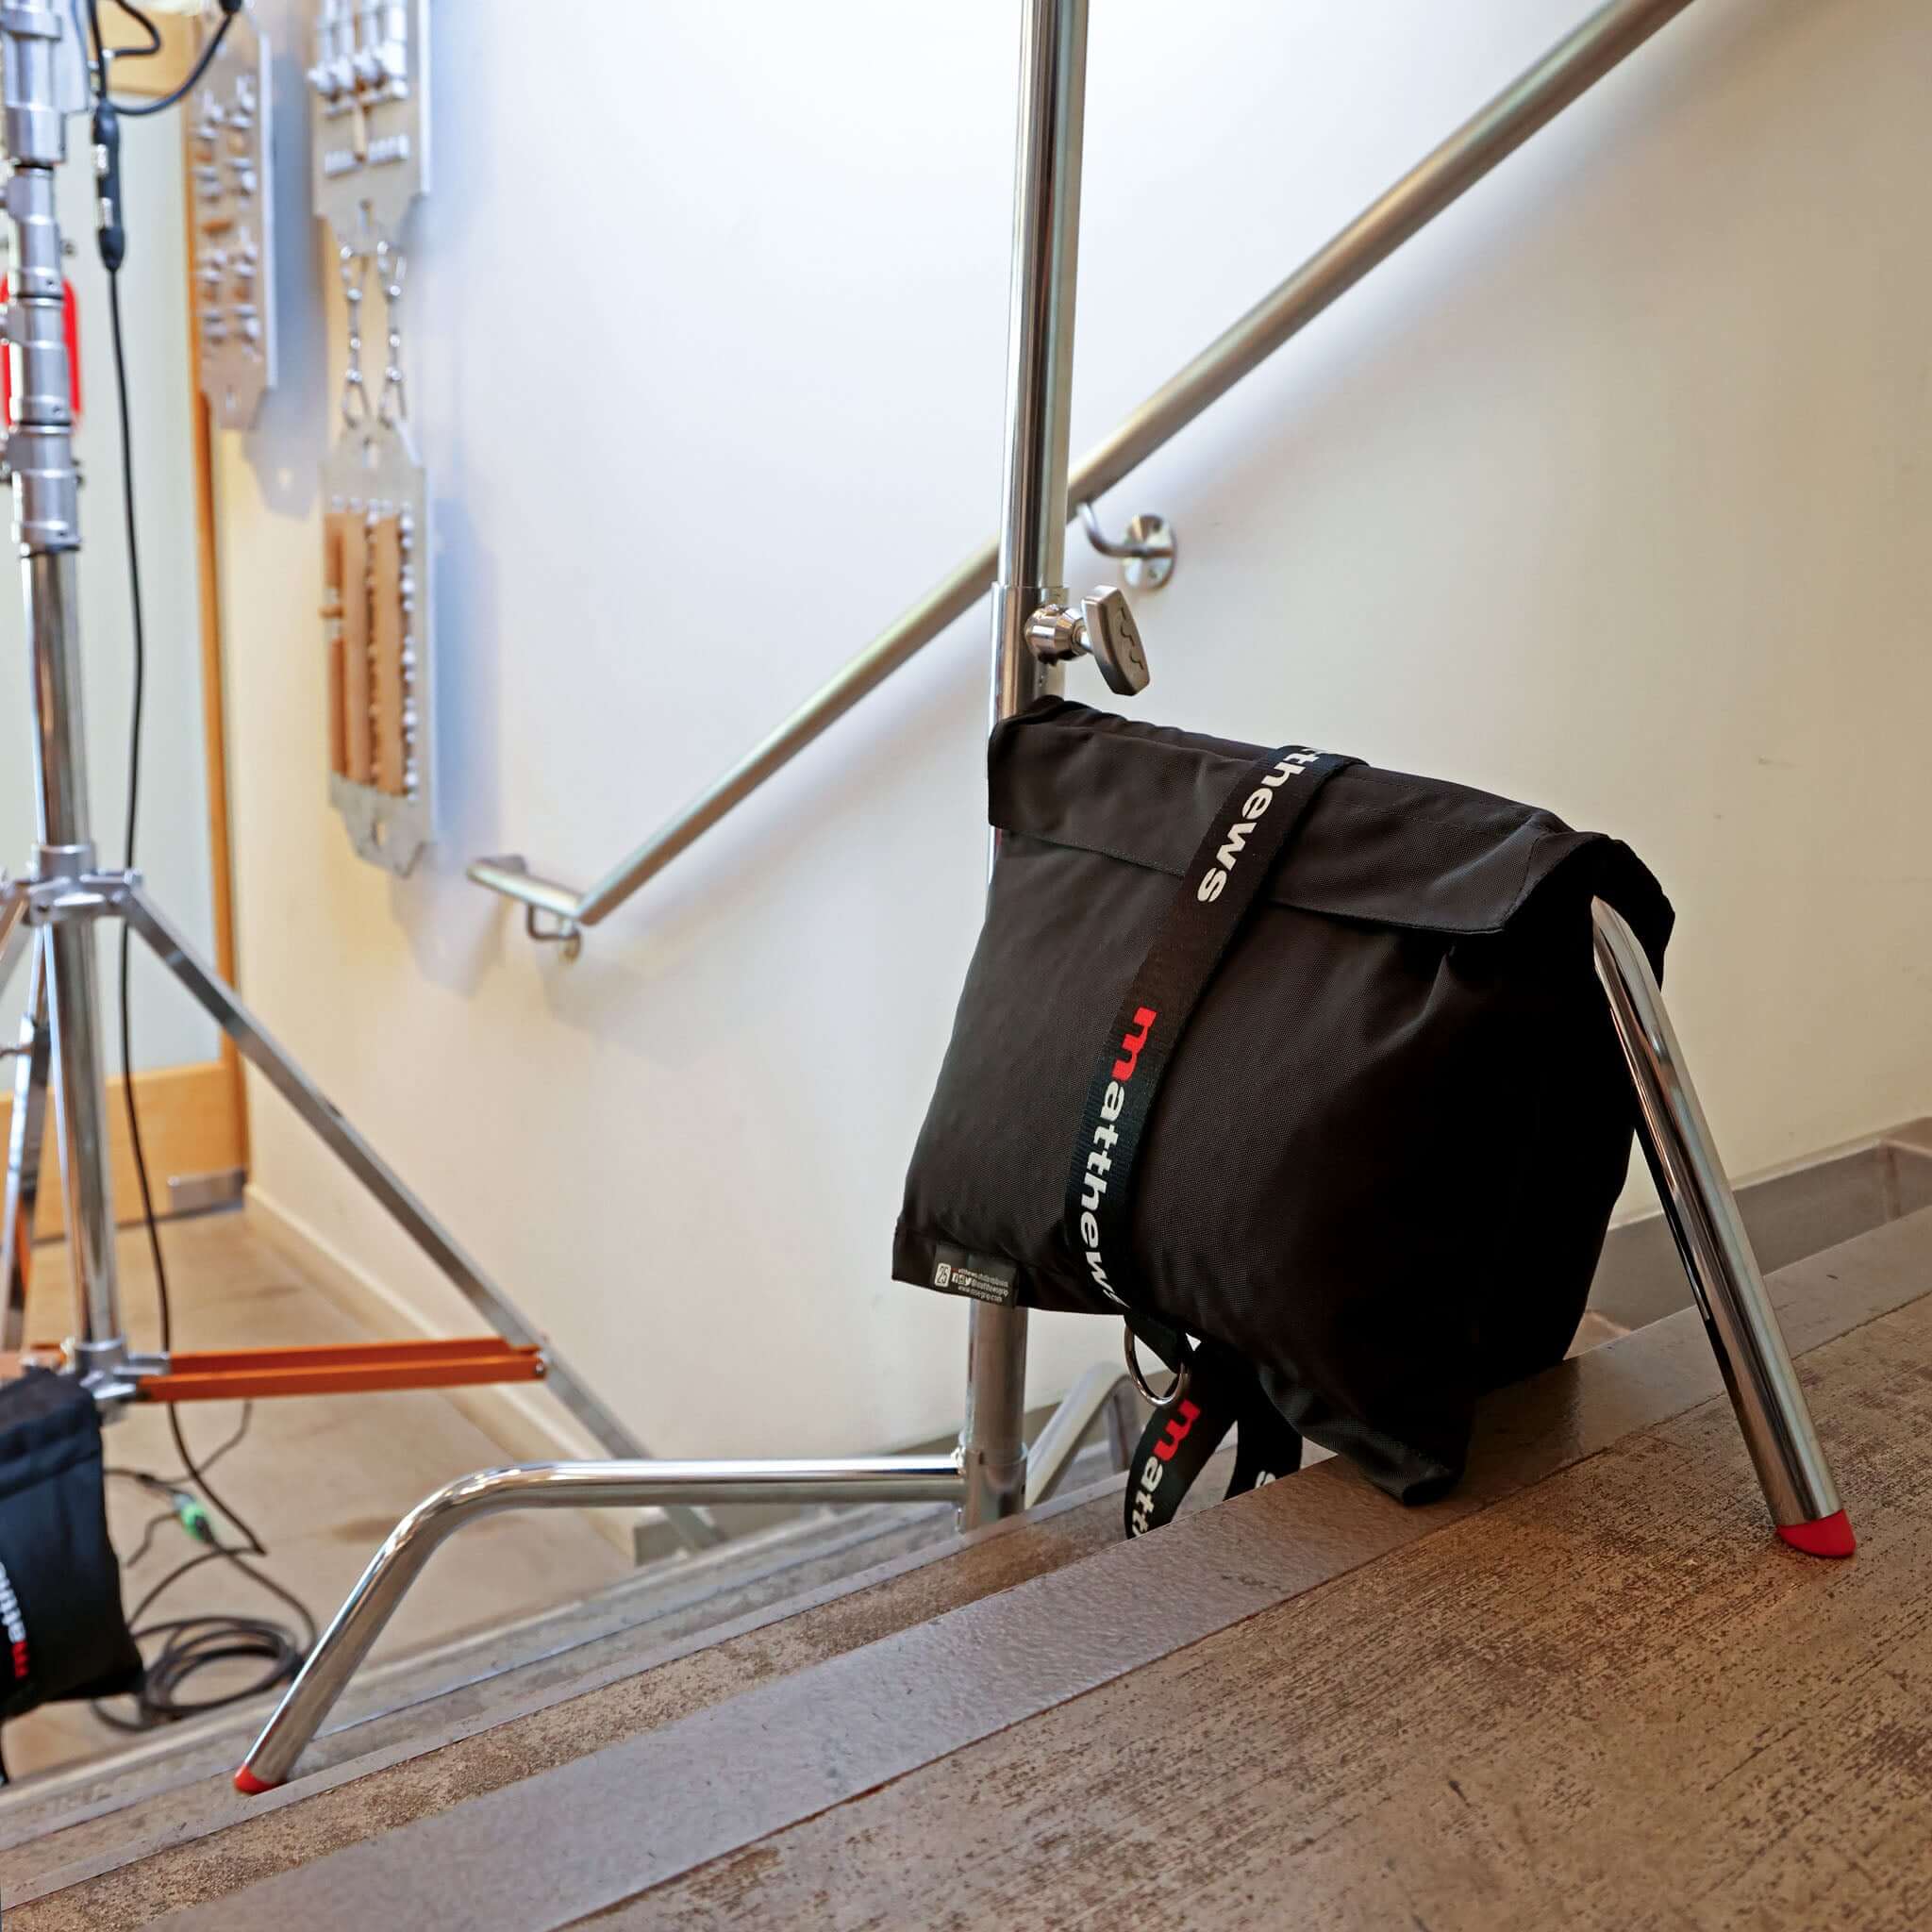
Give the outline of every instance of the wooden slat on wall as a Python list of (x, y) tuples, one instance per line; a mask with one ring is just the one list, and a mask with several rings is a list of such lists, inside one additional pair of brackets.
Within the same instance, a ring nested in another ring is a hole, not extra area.
[[(167, 1179), (172, 1175), (198, 1174), (246, 1165), (245, 1137), (233, 1100), (232, 1076), (226, 1065), (217, 1061), (138, 1074), (136, 1095), (148, 1167), (159, 1214), (168, 1212)], [(108, 1081), (108, 1111), (117, 1218), (125, 1224), (140, 1218), (140, 1194), (129, 1145), (122, 1080)], [(43, 1239), (59, 1235), (65, 1226), (54, 1133), (50, 1118), (43, 1157), (36, 1235)], [(0, 1148), (10, 1126), (11, 1099), (0, 1099)]]

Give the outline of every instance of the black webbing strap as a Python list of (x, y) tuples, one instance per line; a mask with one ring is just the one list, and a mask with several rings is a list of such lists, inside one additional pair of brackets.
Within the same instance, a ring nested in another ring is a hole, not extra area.
[(1120, 1309), (1134, 1333), (1173, 1367), (1188, 1365), (1189, 1386), (1180, 1400), (1157, 1412), (1136, 1457), (1128, 1492), (1129, 1535), (1164, 1522), (1207, 1457), (1237, 1421), (1247, 1421), (1230, 1494), (1299, 1465), (1300, 1441), (1261, 1393), (1253, 1369), (1232, 1351), (1209, 1342), (1195, 1350), (1182, 1334), (1141, 1309), (1129, 1242), (1135, 1163), (1160, 1084), (1191, 1015), (1322, 784), (1355, 758), (1286, 746), (1251, 766), (1217, 810), (1105, 1039), (1085, 1108), (1066, 1194), (1065, 1225), (1075, 1254), (1100, 1293)]
[(1130, 1459), (1124, 1503), (1124, 1527), (1130, 1539), (1166, 1524), (1231, 1427), (1239, 1424), (1236, 1457), (1226, 1494), (1240, 1494), (1300, 1468), (1302, 1439), (1264, 1393), (1253, 1365), (1224, 1344), (1208, 1340), (1186, 1351), (1187, 1381), (1179, 1396), (1153, 1413)]

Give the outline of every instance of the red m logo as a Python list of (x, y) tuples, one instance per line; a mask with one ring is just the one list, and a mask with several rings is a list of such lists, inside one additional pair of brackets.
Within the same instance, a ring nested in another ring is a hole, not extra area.
[(1184, 1398), (1177, 1405), (1175, 1413), (1168, 1420), (1162, 1440), (1155, 1444), (1154, 1455), (1164, 1462), (1170, 1460), (1201, 1413), (1196, 1405)]
[(1112, 1079), (1124, 1083), (1133, 1076), (1141, 1049), (1145, 1043), (1151, 1027), (1158, 1018), (1157, 1011), (1142, 1007), (1136, 1009), (1134, 1024), (1138, 1030), (1123, 1035), (1122, 1051), (1125, 1057), (1115, 1061), (1112, 1068)]

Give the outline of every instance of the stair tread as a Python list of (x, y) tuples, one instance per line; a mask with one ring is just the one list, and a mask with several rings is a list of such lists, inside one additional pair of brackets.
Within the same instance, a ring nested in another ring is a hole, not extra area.
[[(841, 1538), (822, 1563), (810, 1557), (619, 1626), (395, 1709), (393, 1682), (356, 1687), (347, 1723), (318, 1739), (285, 1794), (244, 1801), (229, 1778), (265, 1710), (199, 1739), (135, 1795), (104, 1798), (68, 1823), (34, 1838), (8, 1818), (7, 1904), (45, 1912), (60, 1890), (84, 1885), (88, 1927), (142, 1924), (150, 1913), (275, 1873), (319, 1850), (352, 1842), (707, 1707), (753, 1685), (841, 1653), (1074, 1559), (1120, 1536), (1119, 1475), (1057, 1499), (1024, 1521), (962, 1538), (951, 1530), (949, 1508)], [(855, 1574), (834, 1574), (847, 1545), (871, 1558)], [(705, 1612), (724, 1593), (735, 1599), (725, 1618)], [(223, 1854), (210, 1862), (206, 1840), (219, 1832)], [(596, 1601), (636, 1592), (630, 1579)]]
[[(441, 1832), (457, 1810), (468, 1820), (501, 1812), (504, 1787), (529, 1779), (533, 1792), (576, 1790), (591, 1774), (586, 1757), (629, 1764), (661, 1729), (725, 1723), (728, 1708), (809, 1701), (812, 1684), (847, 1679), (858, 1650), (895, 1657), (941, 1612), (999, 1621), (990, 1598), (1039, 1604), (1055, 1573), (1090, 1560), (1118, 1563), (1120, 1477), (941, 1549), (900, 1556), (877, 1570), (642, 1656), (619, 1657), (575, 1681), (548, 1686), (540, 1709), (488, 1714), (473, 1726), (452, 1721), (444, 1744), (423, 1740), (306, 1776), (286, 1791), (247, 1805), (218, 1791), (203, 1793), (193, 1821), (171, 1825), (157, 1813), (142, 1819), (142, 1842), (125, 1842), (101, 1860), (47, 1870), (36, 1886), (8, 1888), (22, 1932), (109, 1932), (267, 1880), (264, 1899), (291, 1881), (280, 1875), (344, 1848), (347, 1858), (381, 1861), (374, 1840), (398, 1831), (408, 1844)], [(1687, 1313), (1634, 1334), (1502, 1397), (1492, 1453), (1562, 1460), (1588, 1455), (1663, 1405), (1672, 1410), (1707, 1400), (1716, 1376), (1694, 1319)], [(1932, 1237), (1932, 1212), (1894, 1221), (1780, 1272), (1770, 1284), (1795, 1355), (1919, 1296)], [(1575, 1441), (1577, 1387), (1588, 1388), (1589, 1442)], [(1313, 1471), (1323, 1495), (1349, 1474)], [(1204, 1481), (1191, 1498), (1207, 1507), (1214, 1489)]]

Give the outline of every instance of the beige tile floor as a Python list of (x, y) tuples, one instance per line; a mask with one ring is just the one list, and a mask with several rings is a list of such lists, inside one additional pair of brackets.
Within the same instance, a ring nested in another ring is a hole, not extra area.
[[(450, 1477), (504, 1459), (504, 1451), (441, 1393), (421, 1392), (258, 1402), (247, 1439), (210, 1473), (214, 1485), (252, 1523), (272, 1553), (264, 1567), (325, 1623), (400, 1514)], [(626, 1574), (620, 1551), (583, 1516), (535, 1514), (487, 1519), (450, 1542), (375, 1649), (375, 1657), (403, 1654), (464, 1632), (582, 1597)], [(176, 1345), (202, 1347), (297, 1344), (367, 1339), (367, 1331), (250, 1230), (244, 1211), (165, 1224), (162, 1238), (175, 1305)], [(3, 1746), (14, 1777), (109, 1752), (125, 1741), (82, 1705), (55, 1705), (7, 1725)], [(216, 1611), (286, 1615), (226, 1563), (208, 1564), (162, 1599), (153, 1617)], [(106, 1436), (108, 1462), (172, 1474), (178, 1466), (161, 1412), (138, 1408), (115, 1423)], [(66, 1251), (57, 1243), (39, 1250), (27, 1321), (30, 1337), (66, 1330)], [(153, 1343), (154, 1280), (143, 1238), (129, 1230), (120, 1243), (125, 1301), (136, 1342)], [(149, 1552), (123, 1578), (126, 1607), (196, 1547), (172, 1520), (158, 1527)], [(109, 1525), (124, 1558), (133, 1556), (147, 1519), (161, 1506), (132, 1482), (109, 1481)], [(193, 1404), (181, 1411), (190, 1442), (200, 1453), (219, 1445), (240, 1417), (237, 1404)], [(200, 1683), (220, 1688), (212, 1670)]]

